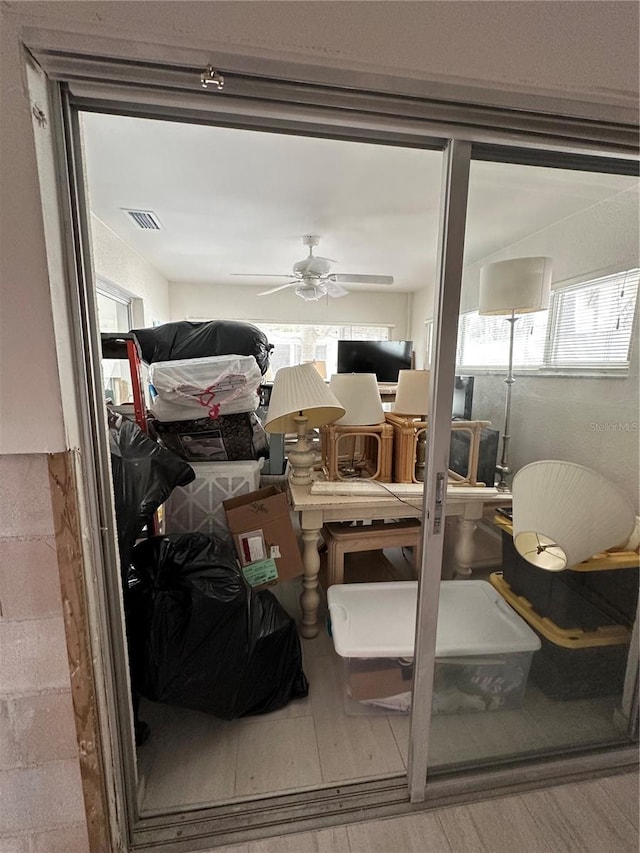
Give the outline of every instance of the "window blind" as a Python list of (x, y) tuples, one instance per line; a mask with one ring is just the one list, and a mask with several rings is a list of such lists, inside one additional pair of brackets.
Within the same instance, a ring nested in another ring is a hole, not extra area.
[(575, 367), (604, 368), (628, 366), (640, 271), (636, 269), (602, 278), (557, 291), (553, 295), (553, 328), (550, 337), (546, 361), (550, 367)]
[[(553, 371), (566, 370), (586, 373), (596, 370), (623, 370), (628, 368), (638, 293), (640, 270), (634, 269), (599, 278), (554, 291), (548, 310), (520, 316), (515, 323), (513, 367)], [(458, 331), (457, 364), (460, 370), (504, 368), (508, 363), (509, 324), (504, 317), (480, 316), (476, 310), (460, 315)]]

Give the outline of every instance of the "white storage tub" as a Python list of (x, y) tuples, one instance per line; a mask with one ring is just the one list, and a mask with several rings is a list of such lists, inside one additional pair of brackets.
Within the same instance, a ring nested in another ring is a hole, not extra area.
[(263, 459), (212, 463), (190, 463), (196, 475), (196, 479), (186, 486), (176, 488), (163, 506), (164, 526), (165, 533), (178, 533), (199, 532), (224, 536), (230, 536), (222, 501), (236, 496), (257, 490), (260, 484), (260, 475)]
[[(520, 707), (523, 699), (533, 652), (540, 648), (539, 638), (488, 582), (472, 581), (441, 581), (436, 649), (433, 712), (438, 713)], [(333, 585), (327, 592), (334, 648), (345, 661), (346, 691), (348, 698), (395, 710), (408, 711), (411, 705), (417, 589), (417, 582)]]

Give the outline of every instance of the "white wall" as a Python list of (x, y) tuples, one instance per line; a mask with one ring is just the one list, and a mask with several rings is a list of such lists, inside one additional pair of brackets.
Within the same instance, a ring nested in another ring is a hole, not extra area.
[(158, 271), (112, 231), (98, 217), (91, 215), (91, 237), (95, 274), (143, 301), (143, 316), (135, 319), (135, 326), (151, 326), (155, 323), (166, 323), (171, 319), (169, 305), (169, 283)]
[(263, 297), (257, 296), (265, 287), (205, 285), (172, 282), (170, 286), (170, 305), (171, 319), (230, 319), (271, 322), (296, 323), (348, 324), (353, 323), (394, 325), (393, 339), (405, 339), (407, 326), (409, 294), (401, 293), (364, 293), (353, 291), (347, 296), (336, 299), (326, 299), (306, 303), (294, 294), (293, 288)]
[[(638, 7), (633, 3), (589, 2), (414, 3), (316, 2), (150, 2), (140, 3), (76, 2), (2, 4), (0, 34), (2, 191), (0, 273), (0, 354), (2, 358), (2, 381), (0, 385), (0, 452), (33, 452), (61, 449), (65, 446), (35, 155), (21, 49), (24, 26), (56, 30), (58, 41), (77, 48), (91, 37), (118, 38), (120, 55), (134, 57), (151, 50), (171, 60), (177, 50), (204, 49), (214, 56), (216, 50), (265, 58), (292, 59), (326, 68), (345, 68), (383, 74), (399, 74), (425, 82), (425, 92), (437, 92), (439, 85), (453, 84), (472, 89), (488, 88), (499, 95), (510, 91), (519, 105), (528, 105), (532, 94), (552, 94), (588, 104), (583, 111), (607, 118), (618, 106), (637, 107)], [(38, 417), (33, 417), (34, 389), (23, 381), (22, 370), (26, 363), (38, 381)]]
[[(513, 388), (509, 463), (514, 472), (527, 463), (540, 459), (559, 458), (591, 467), (618, 484), (637, 512), (640, 504), (638, 490), (639, 450), (639, 342), (635, 334), (629, 373), (624, 377), (544, 377), (518, 376)], [(486, 262), (521, 256), (547, 255), (553, 259), (553, 287), (616, 271), (637, 267), (640, 259), (639, 196), (635, 188), (550, 227), (482, 261), (466, 267), (463, 274), (462, 311), (477, 308), (480, 267)], [(473, 417), (491, 420), (494, 427), (503, 431), (505, 393), (504, 374), (494, 375), (477, 375), (474, 384)]]

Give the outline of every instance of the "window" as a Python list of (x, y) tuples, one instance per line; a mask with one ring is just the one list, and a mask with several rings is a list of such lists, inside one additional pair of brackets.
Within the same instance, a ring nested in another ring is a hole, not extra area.
[[(514, 328), (514, 367), (545, 372), (566, 371), (585, 373), (598, 370), (619, 371), (628, 369), (640, 271), (636, 269), (592, 280), (554, 291), (547, 311), (519, 316)], [(508, 360), (509, 324), (504, 317), (480, 316), (476, 310), (459, 316), (457, 363), (460, 370), (505, 367)]]
[[(96, 288), (96, 299), (99, 328), (100, 332), (128, 332), (131, 327), (131, 300), (103, 289)], [(117, 406), (130, 402), (133, 398), (133, 393), (128, 362), (122, 360), (108, 359), (102, 359), (101, 363), (105, 398)]]
[(376, 325), (347, 325), (339, 326), (304, 324), (276, 324), (251, 321), (265, 333), (274, 347), (270, 360), (271, 369), (274, 375), (280, 367), (294, 365), (302, 362), (315, 360), (325, 362), (327, 378), (337, 371), (337, 340), (390, 340), (393, 327)]
[(130, 312), (131, 300), (97, 288), (96, 294), (99, 328), (100, 332), (128, 332), (131, 327), (131, 319)]
[(577, 367), (628, 367), (633, 325), (638, 290), (639, 269), (600, 279), (558, 291), (554, 295), (553, 333), (550, 338), (546, 361), (552, 367), (572, 366)]

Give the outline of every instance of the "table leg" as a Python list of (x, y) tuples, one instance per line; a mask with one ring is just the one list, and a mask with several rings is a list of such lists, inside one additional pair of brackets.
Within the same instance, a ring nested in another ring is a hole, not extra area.
[(318, 591), (318, 576), (320, 565), (320, 558), (318, 548), (319, 537), (322, 526), (322, 519), (308, 518), (304, 515), (301, 521), (303, 546), (303, 589), (300, 599), (302, 615), (299, 631), (303, 638), (313, 638), (317, 636), (319, 630), (318, 621), (318, 613), (320, 598)]
[(464, 505), (464, 509), (462, 515), (458, 517), (457, 532), (454, 554), (455, 572), (460, 576), (467, 577), (471, 576), (474, 553), (474, 533), (477, 527), (477, 522), (483, 517), (483, 503), (469, 503)]

